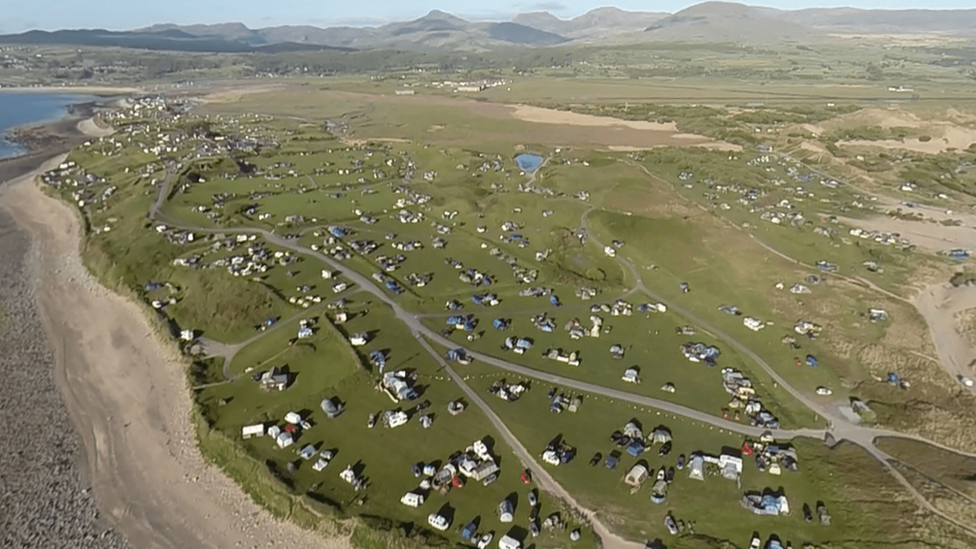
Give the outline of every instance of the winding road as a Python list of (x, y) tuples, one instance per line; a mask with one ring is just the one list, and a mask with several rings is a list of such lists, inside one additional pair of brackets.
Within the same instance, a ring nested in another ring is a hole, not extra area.
[[(886, 467), (895, 479), (928, 511), (975, 536), (976, 529), (941, 512), (928, 502), (892, 464), (896, 461), (873, 444), (878, 437), (898, 437), (927, 443), (949, 451), (970, 455), (915, 435), (911, 435), (854, 424), (837, 412), (828, 409), (793, 387), (756, 353), (732, 337), (681, 306), (670, 303), (646, 287), (633, 263), (619, 255), (617, 259), (627, 270), (636, 282), (629, 293), (640, 292), (655, 300), (663, 302), (670, 308), (729, 344), (756, 363), (782, 388), (812, 411), (829, 422), (828, 429), (771, 430), (728, 421), (697, 410), (666, 401), (634, 394), (532, 369), (481, 353), (469, 351), (467, 355), (486, 364), (526, 377), (659, 410), (750, 437), (757, 437), (767, 432), (779, 440), (800, 437), (825, 438), (828, 433), (837, 441), (846, 440), (862, 447)], [(583, 508), (556, 482), (551, 478), (490, 408), (441, 357), (426, 340), (452, 349), (458, 345), (425, 326), (420, 319), (428, 315), (413, 313), (402, 308), (392, 297), (368, 278), (329, 256), (302, 246), (297, 238), (286, 238), (260, 228), (210, 228), (183, 224), (168, 218), (160, 209), (170, 185), (171, 172), (157, 190), (160, 194), (149, 213), (150, 219), (178, 229), (210, 234), (251, 234), (260, 236), (270, 243), (317, 260), (342, 273), (363, 291), (371, 294), (391, 308), (396, 318), (406, 326), (465, 393), (489, 418), (522, 462), (536, 472), (545, 488), (577, 509), (588, 519), (606, 546), (615, 549), (633, 549), (641, 546), (616, 536), (600, 522), (596, 512)], [(269, 332), (263, 332), (239, 344), (225, 345), (209, 342), (210, 354), (224, 354), (227, 377), (230, 358), (240, 349)], [(590, 208), (581, 216), (580, 223), (594, 244), (604, 247), (587, 229), (586, 217), (595, 208)]]

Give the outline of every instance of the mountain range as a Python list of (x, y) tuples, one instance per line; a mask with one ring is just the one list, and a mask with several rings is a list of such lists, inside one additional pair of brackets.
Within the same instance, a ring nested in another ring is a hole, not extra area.
[(0, 43), (21, 44), (54, 44), (126, 47), (157, 50), (231, 52), (269, 52), (331, 49), (346, 50), (382, 49), (483, 51), (508, 47), (535, 47), (568, 44), (633, 43), (660, 41), (763, 43), (786, 41), (814, 42), (826, 39), (832, 34), (947, 33), (976, 37), (976, 9), (954, 10), (872, 10), (849, 8), (820, 8), (797, 10), (782, 10), (725, 2), (705, 2), (674, 13), (625, 11), (612, 7), (599, 8), (572, 19), (561, 19), (547, 12), (522, 13), (505, 22), (469, 21), (437, 9), (418, 19), (372, 27), (327, 27), (292, 25), (251, 29), (240, 23), (187, 25), (159, 24), (131, 31), (85, 30), (33, 31), (0, 37)]

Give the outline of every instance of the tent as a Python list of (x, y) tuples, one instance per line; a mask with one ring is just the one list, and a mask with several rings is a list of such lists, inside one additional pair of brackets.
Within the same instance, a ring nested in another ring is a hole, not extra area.
[(647, 467), (640, 463), (636, 463), (625, 476), (624, 482), (630, 486), (634, 487), (638, 487), (648, 478), (649, 474)]

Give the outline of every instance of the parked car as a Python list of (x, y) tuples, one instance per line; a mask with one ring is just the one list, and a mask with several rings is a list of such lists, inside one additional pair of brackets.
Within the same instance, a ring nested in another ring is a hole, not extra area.
[(596, 452), (590, 461), (590, 466), (596, 466), (600, 462), (602, 458), (602, 454), (600, 452)]
[(530, 506), (532, 507), (536, 506), (538, 502), (536, 494), (534, 490), (533, 490), (528, 493), (527, 500)]
[(670, 534), (674, 535), (678, 533), (678, 528), (676, 522), (672, 516), (669, 514), (664, 517), (664, 523), (666, 527)]
[(685, 464), (686, 458), (684, 454), (680, 454), (677, 459), (677, 465), (676, 465), (678, 470), (682, 470), (684, 468)]
[(492, 474), (485, 478), (482, 482), (484, 486), (487, 486), (496, 481), (498, 477), (497, 473), (492, 473)]
[(671, 441), (668, 441), (663, 444), (659, 450), (659, 455), (662, 457), (667, 456), (670, 452), (672, 448), (672, 444)]
[(533, 537), (537, 537), (540, 533), (540, 529), (538, 523), (534, 520), (529, 523), (529, 529), (532, 536)]
[(750, 549), (760, 549), (761, 545), (761, 540), (758, 535), (754, 535), (751, 541), (750, 545)]
[(482, 535), (480, 539), (477, 543), (477, 549), (486, 549), (491, 541), (493, 537), (493, 532), (489, 532)]

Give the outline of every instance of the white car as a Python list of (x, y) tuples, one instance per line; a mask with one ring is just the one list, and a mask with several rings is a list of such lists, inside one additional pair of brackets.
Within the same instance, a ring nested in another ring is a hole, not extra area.
[(493, 537), (493, 533), (489, 532), (484, 534), (483, 534), (477, 543), (477, 549), (486, 549), (491, 541)]
[(971, 378), (964, 376), (960, 375), (958, 378), (961, 383), (965, 386), (968, 387), (972, 387), (974, 386), (974, 382)]
[(832, 394), (832, 390), (826, 387), (820, 387), (816, 388), (816, 394), (819, 395), (824, 396), (828, 396)]
[(750, 545), (750, 549), (760, 549), (761, 545), (761, 540), (758, 536), (754, 536), (751, 541)]

